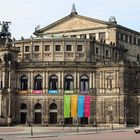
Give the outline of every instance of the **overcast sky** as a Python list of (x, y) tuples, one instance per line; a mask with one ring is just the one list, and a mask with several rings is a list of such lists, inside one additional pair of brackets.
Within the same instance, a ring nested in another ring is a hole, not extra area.
[(22, 36), (26, 38), (30, 37), (34, 31), (35, 27), (39, 24), (41, 28), (68, 15), (71, 11), (72, 4), (74, 3), (76, 7), (76, 9), (79, 15), (81, 15), (91, 17), (102, 20), (108, 21), (109, 17), (111, 16), (115, 16), (117, 20), (118, 24), (128, 27), (135, 30), (140, 31), (140, 0), (0, 0), (0, 21), (11, 21), (12, 23), (10, 26), (10, 30), (12, 34), (16, 39), (20, 39), (21, 35)]

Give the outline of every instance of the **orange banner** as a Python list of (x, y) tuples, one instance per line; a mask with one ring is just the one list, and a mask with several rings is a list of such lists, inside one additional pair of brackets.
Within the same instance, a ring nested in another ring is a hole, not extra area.
[(77, 106), (78, 96), (76, 95), (72, 95), (71, 98), (71, 117), (77, 117)]

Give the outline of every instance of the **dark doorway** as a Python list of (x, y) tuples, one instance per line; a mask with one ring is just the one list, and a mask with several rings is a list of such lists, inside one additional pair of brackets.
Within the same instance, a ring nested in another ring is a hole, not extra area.
[(22, 124), (26, 124), (26, 113), (25, 112), (21, 112), (20, 116), (21, 114), (21, 118), (20, 123)]
[(50, 106), (50, 124), (57, 124), (57, 105), (54, 103), (53, 102)]
[(27, 113), (27, 108), (25, 103), (22, 103), (20, 107), (20, 123), (22, 124), (26, 124), (27, 118), (26, 119)]
[(35, 112), (35, 124), (41, 124), (42, 122), (42, 116), (41, 112)]
[(35, 124), (41, 124), (42, 122), (42, 109), (41, 104), (37, 103), (36, 105), (35, 103)]
[(50, 124), (57, 124), (57, 112), (50, 112)]

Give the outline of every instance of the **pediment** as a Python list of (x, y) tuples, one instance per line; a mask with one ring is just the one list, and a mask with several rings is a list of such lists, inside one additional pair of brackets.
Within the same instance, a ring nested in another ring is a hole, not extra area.
[(86, 30), (90, 29), (99, 28), (106, 27), (107, 25), (107, 23), (105, 22), (100, 21), (85, 17), (77, 15), (75, 16), (71, 16), (63, 19), (50, 25), (43, 28), (39, 31), (42, 34), (50, 34), (70, 32), (81, 30)]

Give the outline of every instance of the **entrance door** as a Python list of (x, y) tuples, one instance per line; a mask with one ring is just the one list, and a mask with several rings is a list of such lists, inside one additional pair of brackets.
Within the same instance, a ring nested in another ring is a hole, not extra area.
[(21, 116), (20, 124), (21, 123), (22, 124), (26, 124), (26, 113), (24, 112), (22, 112), (20, 116)]
[(42, 116), (41, 112), (35, 112), (35, 124), (41, 124), (42, 122)]
[(50, 112), (50, 124), (57, 124), (57, 112)]
[(53, 102), (50, 106), (50, 124), (57, 124), (57, 105), (54, 103)]
[(26, 124), (27, 118), (26, 119), (27, 113), (27, 108), (25, 103), (22, 103), (20, 107), (20, 123), (22, 124)]
[(36, 105), (35, 103), (35, 124), (41, 124), (42, 122), (42, 109), (41, 104), (37, 103)]

